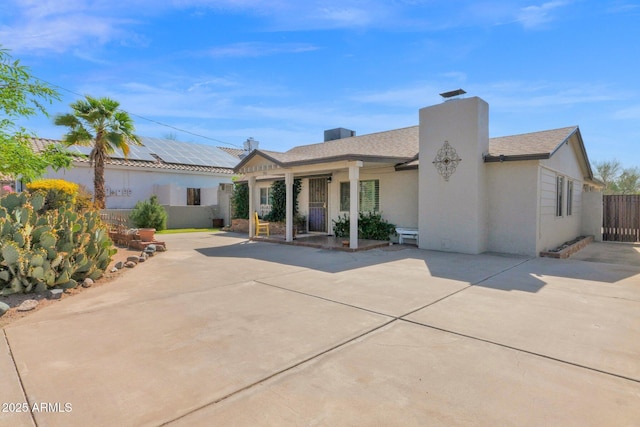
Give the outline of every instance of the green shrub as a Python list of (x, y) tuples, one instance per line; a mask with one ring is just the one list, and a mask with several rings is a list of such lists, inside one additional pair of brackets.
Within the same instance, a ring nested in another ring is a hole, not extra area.
[(167, 215), (166, 210), (158, 202), (156, 195), (152, 195), (148, 201), (138, 201), (130, 215), (130, 218), (136, 227), (141, 228), (155, 228), (157, 232), (166, 229)]
[[(284, 222), (286, 219), (286, 186), (284, 180), (277, 180), (272, 183), (271, 190), (271, 211), (265, 216), (265, 220), (275, 222)], [(294, 218), (298, 213), (298, 195), (301, 190), (301, 179), (294, 179), (293, 190), (293, 210)]]
[[(365, 213), (359, 213), (358, 228), (358, 239), (380, 240), (385, 241), (390, 240), (390, 236), (395, 234), (395, 225), (390, 223), (383, 219), (380, 213), (371, 212)], [(348, 237), (350, 232), (350, 220), (348, 214), (342, 214), (337, 220), (333, 220), (333, 232), (336, 237)]]
[(69, 204), (61, 208), (40, 213), (45, 203), (45, 197), (40, 193), (31, 194), (25, 192), (10, 194), (0, 199), (0, 294), (5, 295), (16, 293), (36, 291), (40, 292), (52, 287), (69, 288), (76, 287), (79, 281), (87, 278), (96, 279), (100, 277), (109, 264), (116, 251), (106, 229), (97, 212), (93, 211), (78, 213), (73, 205)]
[(51, 210), (58, 209), (69, 204), (75, 204), (79, 189), (78, 184), (59, 179), (43, 179), (28, 183), (27, 188), (30, 192), (34, 193), (38, 191), (44, 192), (45, 196), (45, 202), (42, 210)]
[(234, 188), (232, 199), (233, 214), (233, 218), (242, 219), (249, 219), (249, 192), (248, 185), (245, 181), (241, 183), (235, 183)]

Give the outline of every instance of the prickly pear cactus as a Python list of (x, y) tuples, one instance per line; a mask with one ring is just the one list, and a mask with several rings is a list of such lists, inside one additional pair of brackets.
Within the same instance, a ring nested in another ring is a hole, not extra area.
[(5, 295), (18, 292), (42, 291), (52, 287), (68, 288), (77, 286), (77, 283), (87, 277), (98, 279), (107, 267), (116, 251), (97, 212), (86, 212), (79, 215), (70, 204), (56, 210), (42, 211), (45, 202), (42, 194), (12, 193), (0, 199), (0, 281), (0, 294)]

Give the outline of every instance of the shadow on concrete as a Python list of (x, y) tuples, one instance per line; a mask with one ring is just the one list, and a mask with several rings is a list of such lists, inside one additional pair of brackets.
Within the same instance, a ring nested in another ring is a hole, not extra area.
[[(417, 270), (417, 277), (424, 273), (425, 282), (433, 277), (448, 279), (500, 290), (510, 291), (537, 292), (548, 283), (544, 276), (564, 277), (581, 280), (614, 283), (640, 274), (640, 267), (629, 265), (611, 265), (607, 266), (573, 259), (565, 260), (542, 258), (530, 258), (508, 254), (488, 253), (473, 255), (425, 250), (418, 249), (414, 246), (394, 245), (362, 252), (353, 253), (322, 249), (284, 245), (263, 242), (249, 241), (246, 235), (235, 233), (218, 233), (214, 236), (218, 245), (196, 249), (201, 254), (211, 257), (242, 259), (253, 259), (335, 274), (347, 271), (386, 264), (393, 268), (412, 269)], [(394, 285), (391, 276), (390, 286)]]

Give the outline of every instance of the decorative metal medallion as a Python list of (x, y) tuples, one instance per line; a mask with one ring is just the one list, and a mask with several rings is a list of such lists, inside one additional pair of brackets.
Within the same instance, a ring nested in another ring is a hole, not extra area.
[(455, 149), (446, 141), (445, 142), (441, 149), (439, 149), (437, 155), (432, 163), (433, 163), (441, 176), (448, 182), (450, 176), (455, 172), (457, 166), (462, 159), (460, 159)]

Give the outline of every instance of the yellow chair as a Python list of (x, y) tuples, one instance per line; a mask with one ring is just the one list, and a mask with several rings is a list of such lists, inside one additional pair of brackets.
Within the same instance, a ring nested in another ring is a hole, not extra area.
[(258, 236), (262, 233), (267, 235), (265, 236), (269, 236), (269, 223), (267, 222), (260, 222), (257, 212), (254, 212), (254, 217), (255, 221), (256, 231), (255, 235)]

